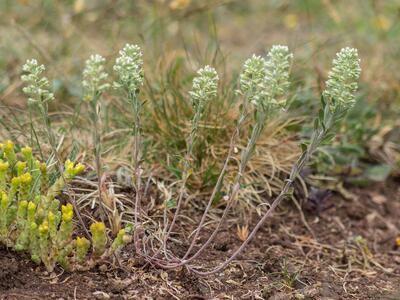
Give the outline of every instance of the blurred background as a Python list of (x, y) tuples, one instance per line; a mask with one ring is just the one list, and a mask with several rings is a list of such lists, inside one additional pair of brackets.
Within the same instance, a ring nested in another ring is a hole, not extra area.
[(79, 74), (85, 59), (92, 53), (99, 53), (107, 57), (114, 57), (117, 51), (127, 42), (140, 44), (145, 50), (148, 68), (147, 73), (154, 71), (151, 67), (162, 61), (166, 64), (178, 57), (186, 58), (191, 68), (197, 69), (201, 64), (214, 62), (219, 51), (227, 62), (223, 67), (237, 71), (244, 59), (254, 53), (262, 53), (273, 44), (287, 44), (296, 56), (295, 71), (299, 72), (296, 79), (303, 84), (318, 88), (317, 76), (325, 77), (332, 57), (343, 46), (357, 47), (362, 58), (364, 91), (369, 93), (369, 98), (382, 106), (389, 107), (398, 100), (399, 80), (398, 63), (400, 42), (400, 0), (360, 0), (356, 1), (308, 0), (291, 1), (259, 0), (242, 1), (226, 0), (197, 1), (193, 0), (124, 1), (118, 0), (66, 0), (62, 1), (40, 0), (2, 0), (0, 6), (2, 35), (0, 56), (2, 100), (13, 94), (17, 82), (21, 64), (28, 58), (36, 57), (42, 62), (51, 66), (48, 73), (54, 78), (57, 87), (74, 97), (74, 75)]
[[(273, 178), (282, 178), (299, 152), (298, 142), (308, 136), (312, 119), (319, 106), (319, 98), (335, 53), (347, 46), (358, 48), (363, 72), (358, 97), (358, 104), (349, 115), (333, 145), (325, 148), (315, 158), (312, 165), (314, 171), (350, 181), (354, 184), (366, 185), (370, 181), (383, 181), (391, 174), (398, 174), (399, 160), (400, 67), (400, 0), (319, 0), (300, 0), (296, 1), (258, 0), (241, 1), (227, 0), (150, 0), (146, 1), (98, 0), (1, 0), (0, 5), (0, 80), (1, 124), (0, 137), (28, 141), (24, 133), (26, 99), (21, 92), (21, 65), (29, 58), (36, 58), (47, 67), (46, 75), (51, 79), (57, 100), (51, 107), (60, 135), (72, 136), (68, 145), (76, 147), (78, 152), (86, 151), (88, 141), (81, 137), (88, 131), (86, 118), (81, 110), (81, 74), (85, 61), (91, 54), (98, 53), (107, 58), (110, 73), (116, 56), (125, 43), (139, 44), (144, 52), (146, 81), (143, 96), (147, 103), (145, 132), (148, 146), (147, 161), (159, 172), (179, 177), (178, 159), (174, 158), (185, 148), (184, 133), (191, 115), (187, 94), (195, 71), (206, 63), (215, 66), (221, 76), (220, 97), (209, 113), (209, 126), (202, 131), (204, 139), (198, 149), (200, 180), (192, 186), (212, 186), (222, 156), (219, 146), (226, 145), (235, 112), (231, 108), (234, 103), (235, 80), (245, 59), (254, 54), (264, 54), (272, 44), (287, 44), (294, 54), (292, 73), (291, 104), (287, 114), (273, 124), (266, 134), (265, 153), (261, 145), (253, 170), (254, 176), (248, 181), (264, 176), (271, 183), (269, 194), (281, 186), (281, 181), (274, 182)], [(130, 148), (123, 133), (128, 131), (130, 119), (117, 96), (109, 92), (104, 103), (104, 159), (112, 166), (120, 167)], [(271, 173), (271, 165), (278, 170)]]

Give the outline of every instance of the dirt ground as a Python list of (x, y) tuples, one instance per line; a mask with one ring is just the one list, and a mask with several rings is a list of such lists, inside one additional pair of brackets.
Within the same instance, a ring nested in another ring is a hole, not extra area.
[[(117, 268), (111, 262), (89, 272), (68, 273), (60, 269), (49, 275), (44, 269), (36, 266), (27, 258), (4, 249), (0, 250), (0, 299), (272, 299), (400, 299), (400, 278), (400, 250), (396, 245), (400, 227), (400, 196), (399, 179), (383, 184), (377, 184), (366, 189), (350, 189), (358, 198), (351, 200), (346, 200), (335, 194), (329, 197), (321, 197), (310, 200), (303, 206), (304, 220), (298, 209), (288, 200), (265, 225), (244, 253), (222, 273), (205, 278), (190, 274), (184, 269), (167, 271), (141, 266), (131, 258), (130, 249), (125, 249), (121, 255), (123, 269)], [(237, 219), (231, 218), (200, 263), (210, 267), (225, 259), (240, 243), (237, 233)], [(201, 238), (206, 239), (209, 233), (205, 231)]]

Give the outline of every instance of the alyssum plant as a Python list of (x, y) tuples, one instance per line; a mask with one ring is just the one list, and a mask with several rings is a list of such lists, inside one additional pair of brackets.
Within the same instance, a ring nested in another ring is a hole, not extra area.
[[(186, 139), (187, 143), (186, 153), (182, 159), (182, 176), (174, 214), (170, 223), (167, 216), (162, 229), (151, 232), (144, 221), (148, 219), (141, 208), (142, 195), (141, 182), (142, 167), (141, 114), (143, 104), (140, 100), (140, 89), (143, 83), (143, 65), (142, 54), (138, 46), (126, 45), (120, 52), (114, 67), (117, 77), (114, 87), (122, 91), (127, 101), (132, 106), (133, 120), (133, 158), (136, 195), (134, 211), (134, 240), (136, 253), (152, 264), (167, 269), (183, 266), (200, 275), (207, 275), (220, 271), (240, 254), (274, 210), (291, 192), (292, 185), (303, 168), (321, 144), (329, 142), (335, 134), (334, 130), (345, 114), (354, 105), (358, 79), (361, 72), (357, 50), (349, 48), (342, 49), (333, 61), (333, 65), (326, 83), (326, 88), (321, 97), (321, 108), (314, 124), (314, 129), (309, 142), (301, 145), (302, 153), (294, 165), (281, 191), (242, 244), (226, 261), (212, 269), (204, 271), (193, 264), (194, 260), (201, 255), (214, 239), (226, 218), (230, 209), (234, 204), (241, 187), (243, 175), (254, 152), (257, 142), (263, 131), (268, 120), (287, 107), (286, 93), (289, 86), (289, 77), (290, 67), (293, 56), (286, 46), (273, 46), (265, 58), (254, 55), (245, 62), (239, 80), (237, 95), (241, 104), (236, 126), (231, 136), (228, 153), (222, 167), (215, 186), (205, 208), (201, 219), (193, 234), (187, 251), (181, 256), (174, 253), (168, 246), (176, 223), (180, 215), (181, 207), (185, 197), (187, 180), (191, 175), (192, 151), (198, 135), (198, 129), (207, 107), (217, 95), (218, 85), (218, 74), (214, 68), (207, 66), (199, 70), (193, 81), (193, 87), (189, 94), (192, 104), (194, 113), (191, 124), (191, 129)], [(200, 245), (196, 245), (199, 234), (204, 227), (213, 202), (222, 188), (228, 166), (233, 160), (233, 153), (240, 140), (241, 130), (248, 119), (252, 117), (252, 126), (246, 146), (242, 150), (238, 164), (238, 170), (226, 197), (226, 206), (215, 228), (206, 241)], [(86, 99), (91, 103), (94, 127), (97, 127), (98, 115), (97, 102), (103, 92), (108, 86), (103, 68), (104, 59), (94, 57), (87, 64), (87, 70), (84, 84), (87, 94)], [(104, 224), (91, 226), (92, 233), (103, 232)], [(100, 160), (100, 148), (97, 148), (97, 164), (98, 177), (101, 173)], [(98, 243), (105, 247), (106, 237), (102, 233)], [(77, 253), (85, 253), (85, 248), (77, 249), (75, 257), (83, 256)], [(99, 254), (99, 247), (93, 247), (94, 256)], [(100, 142), (99, 136), (95, 131), (94, 140)], [(116, 240), (124, 241), (123, 232)], [(80, 238), (75, 244), (84, 244)], [(93, 77), (100, 80), (89, 80)], [(165, 203), (166, 210), (170, 207)]]
[[(302, 153), (294, 165), (280, 193), (270, 206), (242, 244), (225, 262), (207, 271), (202, 270), (190, 263), (196, 258), (202, 254), (215, 237), (234, 202), (239, 189), (242, 177), (267, 120), (287, 105), (285, 96), (289, 83), (289, 72), (292, 55), (286, 46), (273, 46), (266, 58), (254, 56), (246, 61), (239, 81), (240, 87), (238, 93), (242, 100), (241, 108), (236, 128), (232, 135), (227, 157), (223, 165), (218, 179), (199, 224), (195, 230), (192, 240), (185, 254), (180, 257), (172, 252), (167, 246), (171, 231), (178, 217), (182, 193), (188, 174), (183, 171), (182, 187), (175, 212), (171, 224), (165, 224), (164, 236), (156, 239), (162, 243), (158, 249), (146, 249), (145, 243), (140, 253), (150, 262), (162, 268), (175, 268), (182, 266), (200, 275), (208, 275), (219, 271), (224, 268), (242, 252), (281, 201), (291, 194), (291, 187), (303, 168), (321, 144), (327, 143), (334, 137), (336, 125), (341, 121), (346, 113), (354, 104), (357, 85), (361, 70), (357, 50), (349, 48), (342, 49), (333, 61), (333, 65), (326, 83), (326, 88), (321, 97), (321, 108), (317, 117), (314, 122), (314, 128), (310, 141), (301, 145)], [(227, 204), (215, 228), (207, 240), (195, 250), (197, 238), (204, 225), (206, 218), (214, 199), (222, 184), (227, 166), (232, 157), (232, 151), (236, 143), (244, 120), (253, 112), (254, 124), (247, 143), (241, 154), (238, 172), (227, 198)], [(193, 89), (190, 95), (192, 99), (195, 114), (192, 121), (192, 130), (188, 138), (188, 146), (187, 157), (190, 156), (191, 144), (195, 137), (198, 120), (201, 116), (198, 103), (208, 103), (212, 97), (216, 95), (218, 76), (214, 69), (207, 67), (198, 71), (198, 75), (193, 82)]]
[[(107, 197), (103, 197), (102, 192), (102, 186), (101, 182), (102, 178), (101, 151), (102, 151), (101, 144), (100, 109), (101, 111), (100, 101), (99, 101), (102, 95), (110, 86), (106, 81), (108, 77), (104, 66), (105, 60), (101, 55), (93, 55), (86, 61), (85, 68), (83, 72), (83, 79), (82, 83), (83, 89), (83, 100), (90, 105), (89, 116), (93, 126), (93, 140), (95, 160), (95, 164), (98, 181), (99, 202), (103, 210), (105, 210), (103, 199), (108, 199)], [(112, 209), (112, 203), (105, 203), (108, 209)]]
[[(140, 87), (143, 85), (144, 77), (142, 53), (140, 47), (136, 45), (127, 44), (119, 53), (119, 56), (116, 60), (113, 68), (117, 75), (117, 80), (113, 83), (114, 88), (122, 91), (125, 100), (131, 108), (133, 116), (133, 124), (132, 128), (134, 141), (132, 151), (134, 174), (133, 178), (135, 179), (133, 183), (135, 187), (135, 202), (134, 215), (135, 241), (139, 239), (139, 234), (142, 230), (139, 226), (139, 216), (141, 208), (141, 194), (142, 189), (141, 184), (142, 169), (141, 167), (142, 155), (141, 151), (142, 147), (141, 134), (141, 111), (143, 103), (139, 100)], [(135, 242), (136, 251), (140, 253), (139, 244)]]

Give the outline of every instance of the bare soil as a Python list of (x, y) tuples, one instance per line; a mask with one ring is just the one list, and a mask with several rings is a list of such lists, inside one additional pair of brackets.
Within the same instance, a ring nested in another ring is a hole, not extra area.
[[(400, 227), (400, 189), (398, 180), (372, 186), (367, 189), (351, 189), (358, 199), (346, 200), (338, 195), (313, 199), (304, 204), (303, 214), (288, 200), (263, 227), (243, 254), (222, 273), (205, 278), (188, 273), (184, 268), (171, 271), (165, 271), (148, 266), (144, 267), (132, 258), (132, 250), (128, 246), (121, 254), (122, 268), (112, 261), (91, 271), (68, 273), (60, 269), (51, 274), (30, 262), (26, 256), (13, 253), (4, 248), (0, 250), (0, 299), (272, 299), (400, 299), (396, 292), (400, 294), (400, 250), (396, 245)], [(232, 218), (226, 225), (198, 264), (211, 267), (227, 258), (240, 243), (237, 231), (238, 219)], [(206, 239), (210, 233), (206, 228), (200, 239)], [(184, 245), (176, 248), (177, 253), (184, 250)], [(251, 223), (255, 223), (257, 216), (253, 216)]]

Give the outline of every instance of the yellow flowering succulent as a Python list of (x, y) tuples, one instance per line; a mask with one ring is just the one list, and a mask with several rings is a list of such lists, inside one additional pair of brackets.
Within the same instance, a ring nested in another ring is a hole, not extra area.
[(84, 237), (77, 237), (75, 241), (76, 251), (76, 258), (79, 263), (83, 263), (90, 247), (90, 242)]
[(98, 222), (91, 224), (90, 229), (92, 235), (93, 249), (93, 254), (98, 257), (102, 255), (105, 251), (106, 247), (107, 239), (105, 228), (105, 224), (101, 222)]
[[(63, 176), (56, 179), (53, 184), (49, 186), (49, 170), (45, 163), (42, 163), (34, 157), (33, 150), (28, 146), (21, 149), (20, 153), (15, 151), (17, 147), (10, 141), (0, 144), (0, 243), (19, 251), (25, 251), (29, 252), (32, 260), (36, 263), (43, 263), (48, 271), (52, 271), (57, 263), (65, 268), (71, 268), (71, 262), (78, 264), (91, 266), (97, 259), (84, 260), (91, 245), (90, 240), (83, 237), (73, 238), (73, 229), (74, 207), (69, 203), (62, 206), (57, 198), (66, 184), (85, 170), (85, 165), (66, 160)], [(107, 252), (107, 235), (104, 223), (95, 223), (90, 226), (93, 243), (93, 257), (99, 259), (114, 251), (125, 243), (123, 230), (121, 230)]]
[(5, 142), (2, 147), (4, 152), (5, 157), (6, 157), (8, 162), (13, 166), (16, 162), (17, 161), (16, 156), (14, 149), (14, 143), (11, 141), (9, 140)]

